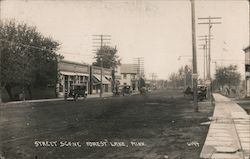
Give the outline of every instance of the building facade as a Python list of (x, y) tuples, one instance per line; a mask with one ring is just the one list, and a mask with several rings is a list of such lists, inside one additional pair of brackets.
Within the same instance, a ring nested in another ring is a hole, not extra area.
[(102, 83), (103, 93), (108, 92), (112, 92), (111, 88), (112, 84), (112, 70), (110, 69), (103, 68), (103, 75), (101, 80), (101, 68), (102, 67), (93, 66), (86, 64), (63, 60), (60, 60), (58, 64), (58, 73), (59, 71), (58, 78), (58, 85), (57, 87), (58, 97), (64, 97), (65, 93), (69, 93), (76, 85), (86, 86), (86, 93), (91, 94), (100, 93), (101, 85), (101, 81), (103, 82)]
[(101, 86), (101, 82), (102, 80), (102, 84), (103, 92), (112, 92), (112, 70), (110, 69), (103, 68), (103, 75), (101, 78), (101, 67), (93, 66), (92, 67), (92, 76), (91, 76), (93, 80), (92, 79), (93, 86), (92, 93), (100, 93)]
[(88, 88), (86, 89), (88, 92), (89, 73), (89, 65), (87, 64), (83, 64), (70, 61), (62, 60), (58, 63), (59, 80), (58, 81), (58, 97), (62, 97), (66, 94), (64, 93), (69, 93), (69, 91), (73, 89), (73, 86), (77, 84), (86, 86)]
[(126, 85), (131, 86), (132, 90), (138, 90), (138, 77), (139, 79), (138, 74), (136, 68), (135, 69), (134, 64), (122, 64), (120, 67), (120, 71), (121, 77), (120, 84), (122, 85)]
[(250, 97), (250, 46), (248, 46), (248, 47), (244, 49), (245, 55), (245, 73), (246, 89), (246, 96), (249, 97)]

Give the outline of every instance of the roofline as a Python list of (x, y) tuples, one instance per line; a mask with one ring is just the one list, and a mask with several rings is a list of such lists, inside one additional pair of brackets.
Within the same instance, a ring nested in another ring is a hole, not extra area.
[(121, 72), (121, 74), (135, 74), (136, 75), (138, 73), (134, 72)]
[(86, 66), (90, 66), (88, 65), (90, 64), (77, 62), (66, 60), (60, 60), (59, 63), (62, 62), (73, 64)]

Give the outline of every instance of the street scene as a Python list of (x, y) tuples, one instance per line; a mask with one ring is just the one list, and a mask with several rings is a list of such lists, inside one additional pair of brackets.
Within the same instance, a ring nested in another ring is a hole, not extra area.
[(80, 0), (74, 1), (36, 0), (0, 0), (0, 159), (187, 159), (250, 159), (250, 0), (226, 0), (222, 1), (208, 0), (181, 0), (177, 1), (167, 0), (121, 0), (117, 1), (109, 0)]

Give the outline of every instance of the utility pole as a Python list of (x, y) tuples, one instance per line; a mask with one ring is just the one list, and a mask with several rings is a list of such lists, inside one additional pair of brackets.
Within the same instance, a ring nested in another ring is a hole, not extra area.
[[(103, 46), (107, 46), (105, 45), (110, 43), (108, 42), (112, 39), (110, 39), (111, 35), (94, 35), (92, 36), (96, 38), (93, 39), (94, 42), (92, 43), (94, 43), (93, 47), (98, 47), (100, 50), (99, 49), (100, 53), (100, 59), (101, 65), (100, 63), (101, 70), (100, 85), (100, 97), (102, 97), (103, 91)], [(99, 50), (95, 50), (93, 51), (97, 51)]]
[[(103, 57), (100, 58), (101, 62), (101, 78), (100, 81), (101, 79), (100, 90), (100, 97), (102, 97), (103, 91)], [(102, 46), (101, 49), (102, 51)]]
[(210, 17), (200, 18), (197, 19), (201, 20), (208, 20), (208, 22), (202, 22), (197, 24), (205, 24), (209, 26), (208, 35), (208, 77), (207, 75), (208, 81), (208, 100), (211, 101), (212, 97), (212, 89), (211, 80), (212, 82), (211, 75), (211, 31), (213, 24), (221, 24), (221, 22), (212, 22), (212, 20), (219, 20), (222, 18), (220, 17), (214, 17), (208, 16)]
[(202, 44), (198, 46), (200, 46), (203, 48), (199, 48), (199, 49), (204, 51), (204, 55), (203, 59), (204, 57), (203, 62), (203, 79), (205, 83), (206, 77), (206, 68), (207, 70), (206, 65), (206, 57), (207, 59), (206, 54), (206, 46), (207, 48), (206, 44)]
[(144, 76), (144, 58), (142, 57), (137, 57), (139, 58), (134, 58), (134, 68), (136, 71), (139, 77), (140, 75), (140, 77)]
[(191, 0), (191, 12), (192, 28), (192, 51), (193, 73), (193, 93), (194, 107), (194, 111), (197, 112), (198, 112), (198, 108), (197, 93), (197, 80), (198, 76), (197, 71), (197, 65), (196, 44), (196, 38), (195, 21), (195, 4), (194, 0)]
[(141, 78), (144, 77), (144, 58), (142, 57), (137, 57), (139, 58), (134, 58), (133, 66), (135, 71), (136, 71), (138, 77), (137, 78), (137, 87), (139, 91), (141, 88)]
[[(2, 51), (1, 41), (0, 44), (0, 106), (2, 102), (2, 87), (1, 82), (2, 84), (2, 54), (1, 49)], [(1, 0), (0, 1), (0, 23), (2, 23), (1, 18)]]
[(204, 82), (206, 81), (209, 76), (209, 72), (208, 67), (209, 69), (208, 64), (208, 54), (207, 56), (208, 52), (208, 43), (209, 39), (212, 40), (213, 40), (212, 35), (208, 36), (209, 35), (202, 35), (204, 36), (199, 36), (201, 39), (198, 40), (203, 41), (204, 39), (205, 43), (206, 44), (203, 44), (199, 45), (203, 47), (199, 49), (205, 50), (204, 51)]

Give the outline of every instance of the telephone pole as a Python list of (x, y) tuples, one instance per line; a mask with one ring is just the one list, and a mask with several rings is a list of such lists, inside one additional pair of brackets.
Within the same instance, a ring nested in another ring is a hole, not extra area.
[(136, 71), (138, 75), (138, 76), (143, 77), (144, 75), (144, 58), (142, 57), (137, 57), (139, 58), (134, 58), (133, 64), (134, 62), (133, 66)]
[(211, 80), (212, 82), (211, 75), (211, 30), (213, 25), (216, 24), (221, 24), (221, 22), (215, 21), (212, 22), (212, 20), (219, 20), (222, 18), (220, 17), (214, 17), (208, 16), (210, 17), (198, 18), (198, 20), (205, 20), (207, 21), (208, 19), (208, 22), (202, 22), (197, 24), (205, 24), (209, 26), (208, 35), (208, 70), (207, 74), (208, 76), (207, 75), (208, 82), (207, 80), (208, 86), (208, 100), (211, 101), (212, 97), (212, 89)]
[[(1, 49), (2, 51), (1, 41), (0, 43), (0, 105), (2, 102), (2, 84), (1, 86), (2, 80), (2, 54)], [(2, 23), (1, 18), (1, 0), (0, 1), (0, 23)]]
[(206, 59), (207, 57), (206, 52), (207, 48), (206, 44), (199, 44), (201, 45), (198, 45), (202, 47), (198, 49), (205, 51), (204, 52), (203, 59), (204, 57), (203, 62), (203, 79), (205, 83), (206, 77), (206, 68), (207, 70), (206, 63)]
[(194, 111), (197, 112), (198, 112), (198, 108), (197, 93), (197, 80), (198, 76), (197, 71), (197, 65), (196, 44), (196, 38), (195, 21), (195, 4), (194, 0), (191, 0), (191, 11), (192, 27), (192, 54), (193, 70), (193, 93), (194, 107)]
[[(100, 59), (101, 65), (100, 63), (101, 70), (100, 85), (100, 97), (102, 97), (103, 91), (103, 46), (105, 46), (110, 43), (111, 38), (110, 40), (111, 35), (93, 35), (94, 39), (93, 37), (93, 43), (94, 43), (93, 47), (98, 47), (100, 50), (99, 49), (100, 53)], [(97, 51), (99, 50), (95, 50), (93, 51)]]
[(203, 44), (199, 45), (203, 47), (199, 49), (205, 50), (204, 51), (204, 82), (206, 81), (209, 76), (208, 73), (209, 72), (208, 67), (208, 43), (209, 39), (212, 40), (213, 40), (212, 35), (210, 35), (210, 37), (207, 35), (202, 35), (204, 36), (199, 36), (201, 39), (198, 40), (203, 41), (204, 39), (205, 43), (206, 44)]

